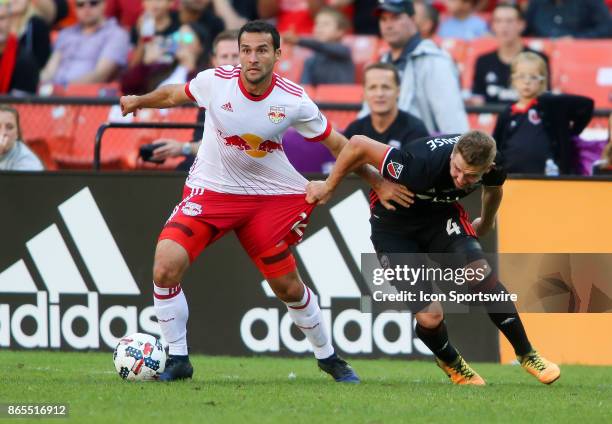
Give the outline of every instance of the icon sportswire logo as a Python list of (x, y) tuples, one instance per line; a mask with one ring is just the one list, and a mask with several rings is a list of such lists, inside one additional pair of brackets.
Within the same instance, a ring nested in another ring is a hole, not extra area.
[[(136, 328), (139, 320), (144, 331), (159, 333), (152, 309), (142, 311), (138, 321), (135, 306), (112, 306), (100, 315), (98, 311), (98, 295), (139, 295), (140, 291), (89, 189), (84, 188), (58, 206), (59, 213), (95, 288), (95, 292), (89, 289), (57, 224), (52, 224), (26, 242), (28, 252), (46, 290), (39, 290), (24, 259), (18, 260), (0, 273), (0, 294), (36, 294), (37, 305), (21, 305), (11, 312), (8, 304), (0, 304), (0, 346), (10, 346), (11, 335), (21, 347), (61, 347), (62, 339), (73, 348), (98, 348), (101, 338), (111, 348), (119, 341), (110, 330), (111, 320), (122, 319), (129, 333)], [(76, 305), (67, 309), (60, 318), (60, 299), (62, 295), (87, 295), (87, 305)], [(25, 317), (33, 317), (37, 324), (35, 334), (26, 334), (20, 326)], [(76, 335), (72, 328), (72, 323), (77, 317), (87, 321), (87, 332), (83, 335)]]
[[(413, 335), (412, 314), (405, 312), (389, 312), (377, 315), (364, 313), (357, 309), (344, 309), (332, 319), (332, 298), (357, 299), (362, 298), (362, 293), (329, 228), (325, 227), (313, 234), (297, 245), (296, 250), (309, 275), (309, 282), (316, 288), (328, 331), (337, 347), (349, 354), (372, 353), (374, 347), (387, 354), (403, 354), (415, 352), (425, 355), (431, 355), (429, 349)], [(309, 342), (305, 339), (296, 340), (291, 332), (292, 319), (283, 308), (252, 308), (244, 314), (241, 324), (241, 337), (247, 347), (256, 352), (279, 352), (281, 343), (292, 352), (301, 353), (311, 350)], [(361, 268), (361, 253), (375, 253), (370, 240), (369, 211), (369, 204), (363, 192), (358, 190), (330, 208), (331, 215), (356, 267)], [(260, 340), (253, 335), (253, 325), (260, 320), (267, 326), (267, 336)], [(356, 324), (360, 329), (358, 339), (349, 339), (344, 332), (348, 324)], [(399, 336), (393, 340), (387, 339), (384, 329), (389, 324), (395, 325), (399, 330)], [(263, 280), (261, 284), (264, 291), (269, 298), (276, 298), (267, 281)], [(279, 317), (282, 312), (285, 316)]]

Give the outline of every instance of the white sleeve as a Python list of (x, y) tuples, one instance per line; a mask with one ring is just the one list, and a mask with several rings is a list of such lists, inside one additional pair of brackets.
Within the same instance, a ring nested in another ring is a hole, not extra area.
[(307, 141), (318, 142), (328, 137), (331, 132), (331, 126), (326, 117), (322, 114), (317, 106), (308, 96), (305, 92), (302, 95), (297, 118), (295, 120), (292, 125)]
[(199, 107), (208, 108), (212, 95), (213, 82), (215, 69), (213, 68), (198, 73), (195, 78), (185, 84), (185, 91), (188, 97), (189, 97), (197, 103)]

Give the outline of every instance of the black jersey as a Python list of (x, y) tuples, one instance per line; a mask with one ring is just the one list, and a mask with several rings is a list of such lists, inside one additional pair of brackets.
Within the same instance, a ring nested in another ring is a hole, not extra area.
[(380, 217), (408, 217), (433, 213), (436, 209), (454, 207), (454, 203), (468, 195), (482, 185), (489, 186), (501, 186), (506, 178), (506, 172), (499, 166), (494, 166), (488, 173), (484, 174), (480, 182), (465, 189), (457, 189), (450, 174), (450, 158), (453, 148), (461, 136), (456, 134), (422, 138), (407, 145), (401, 150), (391, 147), (387, 151), (379, 170), (384, 177), (392, 181), (404, 185), (415, 193), (414, 202), (408, 209), (397, 205), (396, 211), (389, 211), (382, 206), (373, 192), (371, 194), (372, 213)]

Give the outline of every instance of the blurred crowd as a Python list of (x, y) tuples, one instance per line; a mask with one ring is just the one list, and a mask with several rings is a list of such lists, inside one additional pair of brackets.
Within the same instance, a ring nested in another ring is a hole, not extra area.
[[(560, 40), (585, 39), (612, 39), (612, 0), (528, 0), (508, 1), (484, 0), (85, 0), (0, 0), (0, 94), (22, 95), (33, 94), (47, 95), (61, 93), (62, 88), (83, 84), (115, 83), (118, 94), (143, 94), (167, 83), (185, 83), (208, 66), (238, 65), (237, 29), (250, 19), (273, 20), (282, 36), (282, 49), (308, 51), (294, 80), (313, 87), (328, 84), (363, 84), (364, 104), (358, 119), (347, 129), (402, 144), (389, 135), (394, 126), (410, 129), (400, 137), (412, 137), (416, 134), (461, 133), (469, 128), (465, 105), (503, 104), (507, 106), (495, 125), (495, 137), (512, 162), (508, 164), (513, 172), (573, 173), (571, 152), (566, 151), (567, 139), (580, 133), (590, 120), (594, 101), (580, 96), (548, 96), (551, 85), (549, 59), (544, 52), (530, 49), (524, 37)], [(443, 40), (473, 41), (491, 39), (491, 48), (478, 56), (472, 69), (462, 70), (471, 76), (469, 90), (461, 89), (459, 71), (451, 55), (444, 49)], [(381, 41), (374, 68), (355, 65), (355, 54), (359, 51), (345, 43), (348, 36), (366, 35)], [(533, 161), (518, 160), (513, 148), (526, 134), (544, 141), (531, 145)], [(197, 150), (169, 142), (156, 154), (163, 156), (189, 155)], [(389, 115), (391, 107), (399, 109)]]

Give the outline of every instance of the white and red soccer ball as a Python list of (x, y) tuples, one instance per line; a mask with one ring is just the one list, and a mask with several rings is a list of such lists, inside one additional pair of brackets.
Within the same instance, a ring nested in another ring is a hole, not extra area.
[(166, 360), (166, 354), (161, 343), (156, 337), (142, 333), (135, 333), (131, 335), (123, 337), (119, 342), (113, 354), (113, 359), (116, 370), (121, 378), (126, 380), (139, 381), (155, 380), (164, 371)]

